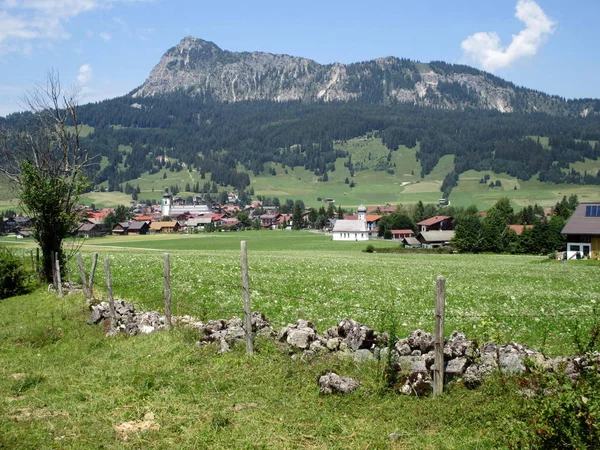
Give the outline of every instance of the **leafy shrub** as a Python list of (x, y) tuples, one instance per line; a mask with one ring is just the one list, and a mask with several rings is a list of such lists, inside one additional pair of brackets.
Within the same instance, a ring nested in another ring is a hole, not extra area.
[(374, 247), (373, 245), (367, 245), (365, 252), (369, 253), (373, 253), (375, 248)]
[(578, 381), (574, 382), (568, 379), (564, 374), (534, 373), (531, 377), (525, 378), (520, 382), (532, 392), (531, 397), (522, 399), (522, 413), (512, 425), (512, 436), (510, 444), (511, 448), (529, 448), (533, 449), (544, 448), (550, 449), (559, 448), (600, 448), (600, 377), (594, 370), (583, 374)]
[(0, 248), (0, 299), (4, 299), (16, 295), (24, 293), (27, 289), (27, 274), (20, 260), (13, 252), (6, 248)]

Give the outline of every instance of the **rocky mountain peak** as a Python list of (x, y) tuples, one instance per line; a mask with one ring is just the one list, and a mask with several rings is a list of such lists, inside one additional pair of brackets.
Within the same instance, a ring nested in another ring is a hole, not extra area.
[(133, 97), (144, 97), (180, 92), (190, 95), (207, 95), (215, 101), (232, 102), (251, 100), (286, 101), (292, 100), (329, 102), (350, 100), (379, 104), (407, 103), (444, 109), (480, 108), (509, 112), (546, 112), (554, 114), (585, 114), (589, 110), (597, 111), (599, 102), (567, 102), (562, 99), (519, 87), (492, 75), (470, 67), (435, 61), (427, 64), (391, 56), (346, 65), (338, 63), (323, 65), (309, 59), (287, 55), (262, 52), (234, 52), (223, 50), (212, 42), (186, 35), (180, 42), (165, 53), (144, 84), (132, 93)]

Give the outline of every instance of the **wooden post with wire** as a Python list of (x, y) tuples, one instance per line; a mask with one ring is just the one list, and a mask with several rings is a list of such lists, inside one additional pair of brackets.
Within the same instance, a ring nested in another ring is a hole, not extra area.
[(55, 256), (55, 252), (53, 251), (52, 250), (50, 254), (51, 258), (52, 280), (53, 286), (56, 290), (57, 288), (56, 279), (56, 275)]
[(61, 298), (63, 297), (63, 293), (61, 277), (60, 270), (60, 262), (58, 258), (55, 262), (55, 266), (56, 276), (57, 287), (58, 297)]
[(98, 254), (96, 251), (93, 256), (93, 259), (91, 269), (90, 276), (88, 284), (88, 288), (90, 296), (91, 297), (93, 298), (93, 285), (96, 268), (98, 259)]
[(170, 330), (172, 328), (171, 305), (171, 296), (170, 273), (170, 266), (169, 253), (164, 253), (164, 283), (165, 305), (165, 324), (166, 328)]
[(438, 396), (443, 393), (444, 377), (444, 333), (445, 311), (445, 277), (441, 276), (437, 276), (436, 285), (435, 325), (434, 366), (435, 364), (433, 383), (433, 395)]
[(90, 297), (87, 283), (85, 270), (83, 264), (82, 257), (80, 253), (77, 253), (77, 258), (80, 274), (82, 285), (82, 289), (86, 302), (90, 300)]
[(242, 290), (245, 320), (244, 323), (246, 346), (246, 352), (248, 356), (253, 356), (254, 350), (254, 344), (252, 328), (252, 315), (249, 290), (248, 264), (247, 259), (247, 248), (246, 241), (241, 241), (241, 256), (242, 274), (241, 273), (242, 280)]
[(115, 307), (113, 295), (109, 261), (106, 257), (104, 261), (105, 271), (105, 275), (107, 290), (107, 295), (109, 303), (109, 307), (110, 319), (111, 330), (113, 330), (117, 327), (116, 318)]

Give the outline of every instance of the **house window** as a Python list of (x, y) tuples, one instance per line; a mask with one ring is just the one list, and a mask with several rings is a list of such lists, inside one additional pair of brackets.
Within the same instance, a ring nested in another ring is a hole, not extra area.
[(586, 207), (585, 216), (588, 217), (600, 217), (600, 205), (587, 205)]

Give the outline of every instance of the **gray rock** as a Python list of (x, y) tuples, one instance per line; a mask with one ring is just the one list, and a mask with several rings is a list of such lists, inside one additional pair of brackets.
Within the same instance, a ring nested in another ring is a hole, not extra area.
[(398, 362), (403, 370), (410, 370), (414, 363), (418, 361), (424, 361), (422, 357), (408, 356), (402, 356), (398, 357)]
[(411, 352), (411, 356), (421, 356), (422, 354), (423, 353), (419, 350), (414, 350)]
[(233, 326), (226, 329), (225, 338), (228, 343), (232, 344), (236, 342), (241, 342), (245, 341), (246, 331), (240, 326)]
[(355, 361), (360, 362), (375, 360), (375, 357), (371, 351), (367, 349), (358, 349), (353, 353), (353, 357)]
[(466, 386), (472, 388), (476, 387), (480, 384), (484, 374), (480, 369), (478, 365), (472, 364), (465, 371), (463, 376), (463, 380)]
[(344, 338), (350, 348), (354, 350), (363, 349), (371, 349), (377, 342), (376, 335), (373, 330), (351, 319), (344, 319), (339, 322), (337, 329), (338, 336)]
[(314, 329), (306, 327), (298, 329), (293, 329), (288, 332), (287, 340), (286, 340), (289, 345), (303, 349), (307, 349), (312, 341), (315, 340), (316, 334)]
[(310, 344), (309, 349), (315, 353), (315, 354), (321, 352), (325, 349), (320, 341), (321, 340), (315, 340)]
[(328, 340), (327, 341), (326, 347), (331, 351), (336, 351), (339, 347), (341, 340), (340, 338), (335, 337)]
[(102, 313), (99, 307), (97, 306), (93, 306), (92, 308), (90, 317), (87, 323), (91, 325), (94, 324), (98, 324), (102, 319)]
[(343, 394), (347, 394), (352, 392), (359, 388), (360, 384), (357, 380), (349, 377), (342, 377), (333, 372), (328, 372), (328, 373), (320, 377), (318, 382), (321, 394), (333, 394), (338, 393)]
[(465, 356), (467, 351), (472, 345), (472, 341), (468, 340), (464, 334), (465, 333), (454, 331), (450, 337), (445, 345), (445, 351), (447, 347), (450, 351), (450, 358), (455, 358)]
[(237, 317), (232, 317), (231, 319), (227, 320), (225, 324), (225, 328), (240, 327), (240, 328), (243, 327), (244, 324), (241, 318)]
[(462, 375), (466, 369), (468, 364), (468, 360), (464, 357), (459, 357), (461, 358), (456, 358), (449, 361), (446, 366), (445, 372), (452, 375)]
[(434, 349), (434, 336), (430, 333), (420, 330), (415, 330), (408, 335), (407, 342), (412, 350), (419, 350), (423, 353), (429, 352), (429, 351)]
[(271, 326), (269, 320), (260, 312), (254, 311), (251, 318), (252, 328), (254, 332), (260, 332), (264, 330), (271, 330)]
[(223, 354), (228, 352), (230, 351), (230, 347), (228, 343), (227, 343), (225, 339), (220, 339), (219, 342), (219, 348), (218, 352), (219, 354)]
[(423, 396), (427, 395), (433, 391), (431, 378), (427, 373), (416, 372), (409, 375), (405, 383), (401, 389), (401, 393), (408, 395), (412, 395)]
[(523, 360), (517, 349), (515, 349), (512, 345), (508, 345), (499, 349), (498, 358), (498, 362), (500, 370), (510, 373), (523, 373), (525, 370), (525, 365), (523, 364)]
[(290, 329), (290, 325), (289, 325), (279, 330), (279, 331), (277, 334), (277, 340), (281, 342), (285, 342), (287, 339), (288, 333)]
[(415, 361), (414, 361), (410, 368), (410, 373), (427, 373), (428, 371), (424, 360), (420, 359)]
[(407, 356), (411, 355), (412, 352), (410, 347), (407, 342), (402, 343), (401, 341), (398, 341), (395, 346), (397, 353), (398, 351), (399, 356)]

